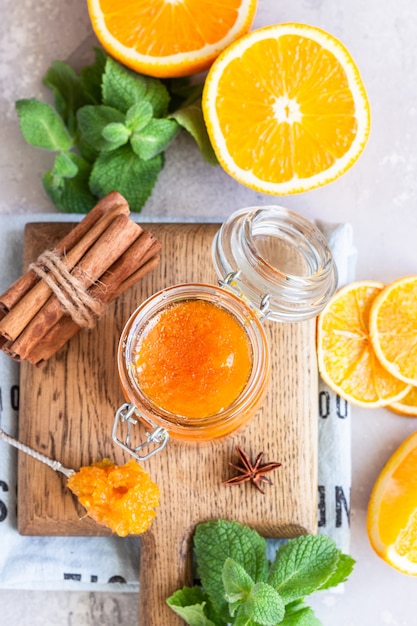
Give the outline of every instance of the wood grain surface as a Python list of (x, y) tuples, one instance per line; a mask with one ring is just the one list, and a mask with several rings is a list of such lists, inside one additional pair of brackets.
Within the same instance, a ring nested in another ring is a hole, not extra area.
[[(144, 462), (144, 467), (161, 488), (161, 503), (158, 515), (149, 531), (142, 536), (139, 616), (141, 626), (175, 626), (182, 623), (165, 604), (165, 600), (174, 590), (192, 582), (191, 557), (192, 536), (197, 522), (221, 518), (233, 519), (251, 526), (267, 537), (288, 537), (317, 530), (317, 378), (314, 321), (293, 324), (266, 322), (265, 327), (270, 342), (273, 370), (271, 383), (263, 406), (246, 427), (225, 440), (201, 445), (171, 441), (163, 452)], [(119, 336), (127, 319), (139, 303), (159, 289), (182, 282), (217, 282), (211, 261), (211, 241), (219, 226), (215, 224), (154, 224), (147, 226), (163, 243), (159, 267), (111, 305), (93, 330), (81, 332), (42, 367), (21, 364), (21, 407), (19, 421), (19, 438), (25, 443), (75, 469), (107, 456), (122, 464), (130, 457), (112, 442), (111, 433), (115, 410), (124, 402), (118, 380), (116, 354)], [(109, 531), (90, 520), (66, 487), (66, 478), (20, 452), (18, 466), (18, 520), (20, 533), (30, 535), (106, 535)], [(236, 460), (235, 447), (237, 443), (253, 457), (263, 449), (265, 462), (280, 461), (283, 466), (271, 475), (273, 482), (262, 496), (251, 484), (229, 487), (220, 483), (235, 473), (228, 466), (229, 461)], [(25, 236), (25, 264), (64, 235), (72, 225), (39, 223), (27, 225)], [(145, 434), (145, 426), (137, 426)]]

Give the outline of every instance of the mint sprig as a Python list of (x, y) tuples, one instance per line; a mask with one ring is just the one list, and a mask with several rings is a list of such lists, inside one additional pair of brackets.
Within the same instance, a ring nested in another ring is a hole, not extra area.
[(353, 569), (354, 561), (350, 556), (342, 553), (331, 538), (321, 535), (308, 535), (289, 540), (278, 549), (272, 564), (266, 558), (266, 542), (256, 531), (235, 522), (220, 520), (197, 525), (194, 541), (197, 569), (202, 587), (184, 588), (175, 592), (166, 602), (190, 626), (315, 626), (320, 626), (320, 622), (310, 607), (305, 604), (305, 597), (316, 591), (329, 588), (345, 581)]
[(95, 62), (78, 73), (63, 61), (55, 61), (48, 70), (43, 81), (54, 95), (54, 107), (36, 99), (17, 100), (16, 107), (22, 133), (28, 144), (56, 153), (54, 165), (43, 177), (43, 187), (59, 210), (74, 212), (87, 212), (94, 206), (99, 198), (114, 190), (119, 191), (125, 197), (133, 211), (140, 211), (151, 194), (164, 163), (164, 152), (182, 128), (187, 130), (195, 139), (205, 159), (212, 164), (216, 162), (201, 112), (201, 87), (185, 86), (183, 78), (179, 89), (175, 81), (165, 83), (158, 79), (132, 72), (104, 53), (101, 49), (97, 49)]

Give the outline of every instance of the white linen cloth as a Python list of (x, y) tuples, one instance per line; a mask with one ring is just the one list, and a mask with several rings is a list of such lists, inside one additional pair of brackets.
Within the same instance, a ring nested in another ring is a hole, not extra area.
[[(319, 492), (318, 531), (332, 537), (343, 552), (349, 553), (349, 546), (351, 470), (351, 413), (349, 404), (337, 395), (319, 377), (319, 439), (318, 488)], [(350, 224), (331, 224), (316, 220), (317, 225), (326, 237), (338, 270), (338, 288), (354, 280), (357, 251), (353, 245), (353, 232)]]
[[(82, 590), (134, 592), (138, 591), (140, 539), (136, 537), (36, 537), (19, 535), (16, 522), (16, 497), (17, 451), (0, 439), (0, 589)], [(349, 551), (349, 522), (351, 470), (350, 461), (350, 407), (320, 381), (319, 396), (319, 531), (332, 536), (343, 551)], [(26, 222), (51, 221), (78, 221), (80, 216), (63, 214), (0, 216), (0, 294), (22, 273), (23, 235)], [(19, 366), (0, 352), (0, 401), (1, 427), (12, 436), (17, 434), (19, 374)], [(352, 242), (352, 230), (349, 224), (329, 224), (318, 222), (319, 227), (327, 237), (338, 267), (339, 286), (353, 279), (355, 253)], [(144, 216), (139, 216), (138, 221), (145, 222)]]

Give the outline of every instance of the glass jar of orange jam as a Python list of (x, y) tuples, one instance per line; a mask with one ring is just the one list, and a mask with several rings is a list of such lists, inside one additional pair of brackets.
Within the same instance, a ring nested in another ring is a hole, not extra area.
[[(318, 314), (335, 290), (337, 281), (335, 266), (324, 236), (313, 224), (298, 214), (276, 206), (238, 210), (222, 225), (213, 242), (213, 262), (219, 278), (219, 286), (197, 283), (174, 285), (153, 295), (138, 307), (126, 324), (119, 343), (118, 364), (120, 380), (127, 403), (120, 408), (115, 420), (113, 439), (133, 455), (142, 460), (166, 445), (169, 437), (189, 441), (206, 441), (226, 436), (245, 424), (257, 411), (267, 390), (271, 368), (269, 347), (263, 326), (265, 317), (279, 322), (305, 320)], [(130, 427), (136, 423), (136, 418), (149, 424), (155, 429), (144, 443), (132, 447), (130, 431), (124, 443), (117, 436), (117, 425), (121, 420)], [(140, 455), (142, 448), (157, 443), (156, 449), (144, 456)]]

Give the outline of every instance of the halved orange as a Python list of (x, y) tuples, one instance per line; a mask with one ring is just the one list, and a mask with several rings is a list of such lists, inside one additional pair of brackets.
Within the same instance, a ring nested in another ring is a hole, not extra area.
[(365, 147), (370, 129), (370, 109), (366, 92), (358, 69), (344, 45), (330, 34), (309, 25), (289, 23), (269, 26), (252, 31), (238, 40), (221, 53), (209, 70), (203, 93), (203, 110), (208, 132), (218, 160), (229, 174), (241, 183), (261, 192), (279, 195), (301, 192), (323, 185), (337, 178), (353, 165)]
[(372, 306), (370, 314), (370, 335), (374, 349), (383, 366), (394, 376), (412, 385), (417, 385), (417, 274), (400, 278), (388, 285), (378, 296)]
[(387, 408), (398, 414), (411, 417), (417, 417), (417, 387), (413, 386), (407, 394), (401, 399), (394, 403), (387, 406)]
[(373, 488), (368, 506), (367, 523), (367, 531), (371, 545), (378, 555), (393, 567), (406, 574), (417, 576), (417, 431), (405, 440), (393, 454), (381, 472)]
[(328, 385), (342, 397), (354, 404), (370, 407), (380, 407), (395, 402), (404, 396), (409, 390), (409, 385), (393, 376), (381, 365), (374, 352), (369, 335), (369, 313), (374, 300), (384, 287), (382, 283), (371, 281), (359, 281), (350, 284), (337, 291), (319, 316), (317, 328), (317, 342), (318, 364), (321, 377)]
[(222, 50), (250, 29), (256, 12), (257, 0), (222, 0), (214, 2), (210, 0), (123, 0), (88, 0), (88, 7), (93, 30), (106, 51), (112, 56), (135, 71), (157, 77), (173, 77), (190, 75), (207, 69)]

